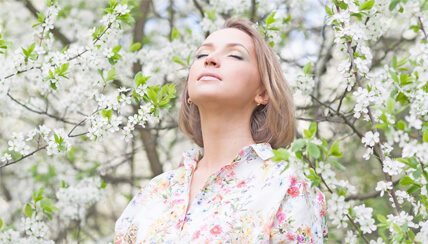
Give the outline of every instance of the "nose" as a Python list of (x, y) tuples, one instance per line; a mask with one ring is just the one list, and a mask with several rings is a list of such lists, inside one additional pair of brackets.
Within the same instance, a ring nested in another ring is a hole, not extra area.
[(205, 66), (209, 66), (211, 65), (215, 67), (219, 67), (220, 64), (217, 58), (216, 58), (211, 55), (207, 56), (204, 62)]

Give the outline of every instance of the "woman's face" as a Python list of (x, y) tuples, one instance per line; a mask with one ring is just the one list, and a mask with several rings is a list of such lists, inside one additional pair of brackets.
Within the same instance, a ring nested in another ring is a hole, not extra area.
[(257, 60), (254, 45), (250, 36), (243, 31), (233, 28), (229, 28), (219, 30), (210, 34), (200, 47), (196, 50), (194, 61), (190, 68), (188, 80), (188, 92), (192, 102), (199, 106), (204, 106), (211, 107), (216, 106), (226, 108), (236, 108), (241, 109), (249, 106), (254, 108), (256, 104), (255, 98), (258, 92), (261, 84), (258, 71)]

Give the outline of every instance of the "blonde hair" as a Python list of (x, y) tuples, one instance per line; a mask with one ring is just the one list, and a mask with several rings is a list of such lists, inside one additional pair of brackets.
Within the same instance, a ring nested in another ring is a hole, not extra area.
[[(254, 44), (261, 81), (267, 91), (269, 98), (268, 105), (261, 104), (255, 108), (251, 116), (250, 123), (251, 132), (253, 139), (256, 143), (268, 142), (273, 148), (286, 147), (290, 145), (294, 139), (296, 131), (296, 126), (293, 97), (290, 89), (283, 75), (278, 58), (259, 32), (249, 20), (232, 18), (227, 20), (222, 28), (236, 28), (248, 34), (252, 39)], [(181, 105), (178, 124), (181, 131), (197, 144), (198, 146), (203, 147), (203, 140), (199, 110), (196, 105), (187, 103), (189, 97), (187, 79), (181, 94)]]

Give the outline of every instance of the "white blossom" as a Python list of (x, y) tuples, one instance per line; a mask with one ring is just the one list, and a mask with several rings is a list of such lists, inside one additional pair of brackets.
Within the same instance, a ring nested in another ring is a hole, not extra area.
[(389, 224), (389, 231), (392, 233), (396, 232), (395, 231), (392, 224), (397, 224), (395, 225), (402, 226), (407, 225), (407, 226), (412, 228), (416, 228), (419, 226), (413, 222), (413, 216), (411, 216), (407, 213), (405, 211), (401, 211), (397, 216), (391, 214), (387, 215), (387, 220)]
[(315, 86), (315, 82), (312, 76), (304, 74), (302, 74), (298, 76), (296, 80), (296, 84), (295, 89), (296, 89), (304, 95), (308, 95), (311, 94)]
[(114, 8), (115, 12), (121, 15), (124, 15), (130, 12), (130, 11), (127, 5), (122, 4), (118, 4), (115, 8), (115, 10)]
[(376, 227), (374, 219), (372, 217), (373, 208), (368, 208), (363, 204), (354, 207), (355, 215), (356, 216), (355, 221), (360, 224), (361, 229), (363, 233), (371, 233), (376, 230)]
[(373, 148), (369, 147), (367, 148), (366, 149), (366, 150), (362, 157), (364, 158), (362, 159), (369, 160), (371, 156), (372, 154), (373, 156)]
[(346, 214), (348, 213), (348, 207), (349, 207), (347, 202), (345, 202), (345, 198), (344, 196), (340, 196), (335, 193), (333, 193), (330, 198), (330, 199), (327, 200), (330, 214), (328, 215), (330, 220), (331, 220), (331, 223), (339, 228), (344, 228), (348, 227)]
[(30, 146), (26, 144), (24, 136), (24, 134), (20, 132), (18, 133), (14, 132), (12, 135), (12, 140), (9, 140), (8, 144), (9, 146), (8, 150), (17, 152), (23, 155), (25, 155), (29, 153), (30, 151)]
[(353, 92), (354, 97), (355, 95), (356, 103), (354, 109), (354, 117), (359, 119), (361, 115), (365, 115), (365, 120), (369, 120), (368, 113), (368, 107), (370, 103), (375, 101), (375, 95), (373, 91), (370, 91), (370, 92), (366, 89), (359, 87), (357, 91)]
[(66, 221), (75, 220), (79, 220), (84, 221), (86, 216), (87, 210), (91, 205), (95, 203), (101, 198), (102, 194), (102, 189), (100, 189), (100, 178), (86, 178), (74, 185), (66, 188), (62, 188), (58, 191), (56, 193), (58, 200), (57, 207), (62, 210), (58, 213), (62, 219)]
[(377, 240), (370, 240), (369, 244), (384, 244), (384, 240), (383, 242), (382, 238), (379, 237)]
[(419, 223), (419, 227), (420, 225), (421, 227), (420, 231), (416, 234), (415, 241), (417, 241), (423, 243), (428, 243), (428, 221), (424, 221), (426, 222)]
[(346, 235), (345, 238), (344, 242), (347, 244), (357, 244), (358, 242), (357, 236), (356, 236), (352, 230), (348, 230)]
[(62, 128), (60, 129), (55, 129), (53, 133), (50, 137), (48, 141), (48, 145), (46, 149), (48, 155), (52, 155), (57, 154), (61, 152), (67, 152), (70, 148), (72, 143), (66, 132)]
[(28, 218), (29, 217), (25, 218), (22, 218), (21, 227), (20, 229), (28, 236), (31, 236), (42, 239), (48, 238), (49, 230), (48, 226), (42, 221), (36, 217)]
[(372, 147), (377, 143), (379, 143), (379, 133), (377, 132), (373, 133), (372, 131), (367, 131), (362, 139), (362, 143), (364, 143), (366, 147)]
[(379, 181), (377, 184), (377, 185), (375, 189), (376, 191), (380, 191), (380, 195), (381, 197), (383, 196), (385, 191), (388, 191), (392, 189), (392, 182)]
[(383, 162), (383, 171), (388, 174), (391, 175), (397, 175), (401, 173), (404, 166), (404, 164), (396, 160), (391, 159), (390, 157), (386, 157), (384, 161)]

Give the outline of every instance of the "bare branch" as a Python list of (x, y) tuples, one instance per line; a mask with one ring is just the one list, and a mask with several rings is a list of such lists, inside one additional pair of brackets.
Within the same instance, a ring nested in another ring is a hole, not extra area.
[(31, 156), (39, 151), (40, 151), (47, 148), (47, 145), (43, 145), (45, 146), (40, 147), (28, 154), (24, 155), (18, 159), (14, 161), (9, 162), (5, 162), (7, 163), (3, 165), (0, 165), (0, 169), (5, 167), (16, 163), (26, 158)]
[(193, 2), (195, 6), (198, 10), (201, 15), (202, 18), (206, 17), (205, 16), (204, 10), (203, 9), (200, 4), (199, 4), (197, 0), (193, 0)]
[(53, 118), (56, 120), (63, 122), (67, 124), (76, 125), (78, 125), (78, 123), (69, 121), (65, 119), (55, 115), (51, 114), (46, 111), (40, 111), (33, 109), (26, 105), (22, 103), (15, 98), (8, 92), (7, 95), (10, 98), (16, 103), (23, 107), (29, 111), (30, 111), (37, 114), (44, 115), (49, 116), (47, 117)]

